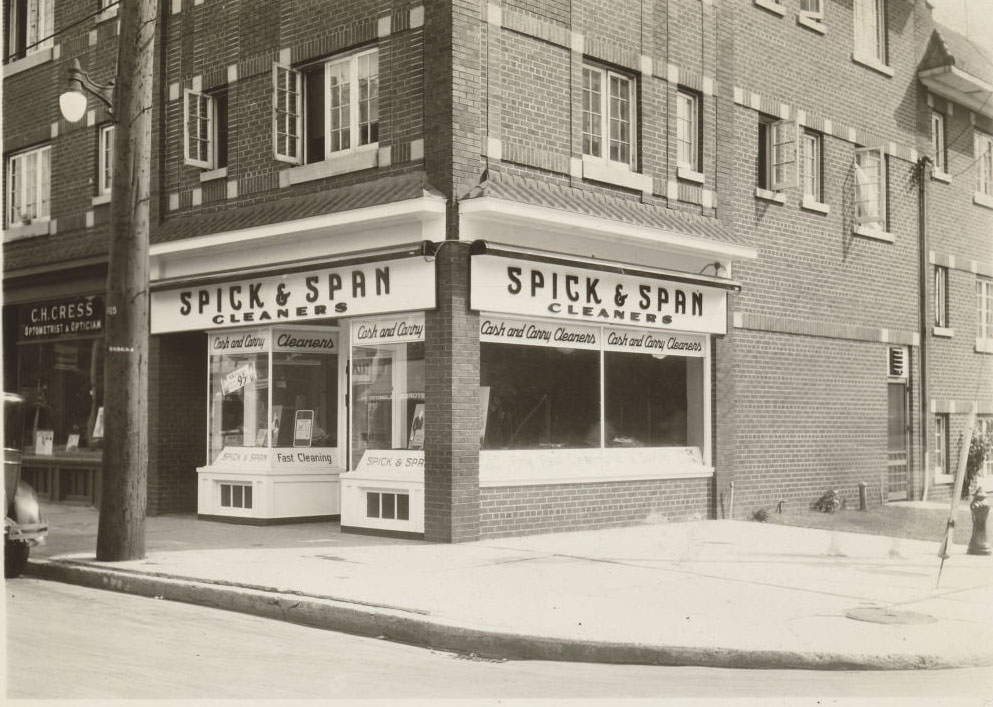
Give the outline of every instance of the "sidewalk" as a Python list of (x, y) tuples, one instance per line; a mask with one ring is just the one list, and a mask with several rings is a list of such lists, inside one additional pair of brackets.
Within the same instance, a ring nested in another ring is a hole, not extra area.
[(145, 560), (115, 563), (95, 562), (97, 511), (64, 505), (45, 507), (51, 529), (47, 544), (33, 549), (27, 575), (188, 602), (470, 654), (508, 658), (763, 668), (870, 669), (936, 668), (993, 665), (993, 556), (967, 556), (965, 546), (953, 545), (936, 590), (938, 543), (738, 521), (703, 521), (497, 539), (454, 545), (344, 534), (332, 522), (262, 527), (199, 521), (190, 515), (147, 518)]

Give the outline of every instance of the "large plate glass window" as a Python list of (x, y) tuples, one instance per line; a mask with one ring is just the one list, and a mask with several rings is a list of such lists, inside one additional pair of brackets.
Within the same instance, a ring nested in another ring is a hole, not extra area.
[(423, 317), (411, 315), (401, 319), (375, 319), (353, 323), (351, 356), (349, 372), (351, 384), (351, 451), (352, 469), (358, 464), (366, 450), (424, 449), (425, 386)]

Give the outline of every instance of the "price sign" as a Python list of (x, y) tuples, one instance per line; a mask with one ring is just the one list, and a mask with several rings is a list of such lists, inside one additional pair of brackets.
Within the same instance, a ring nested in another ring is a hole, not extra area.
[(222, 394), (227, 394), (241, 389), (250, 383), (256, 380), (257, 376), (254, 364), (249, 363), (241, 366), (228, 373), (221, 381)]

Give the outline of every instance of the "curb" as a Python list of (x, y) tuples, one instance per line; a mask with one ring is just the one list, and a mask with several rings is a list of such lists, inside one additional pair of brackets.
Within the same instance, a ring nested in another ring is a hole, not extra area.
[(655, 645), (546, 637), (466, 627), (429, 618), (426, 614), (338, 599), (299, 594), (276, 589), (96, 567), (70, 561), (30, 560), (24, 574), (35, 578), (237, 612), (322, 629), (490, 659), (728, 668), (822, 670), (908, 670), (983, 667), (993, 665), (993, 655), (974, 654), (952, 660), (937, 654), (916, 655), (892, 653), (878, 655), (707, 647)]

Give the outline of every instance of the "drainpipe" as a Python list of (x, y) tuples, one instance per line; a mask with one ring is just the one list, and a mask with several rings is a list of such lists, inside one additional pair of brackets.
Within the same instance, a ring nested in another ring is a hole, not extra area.
[(922, 156), (917, 163), (917, 171), (919, 205), (918, 222), (919, 272), (918, 292), (919, 296), (919, 325), (920, 337), (919, 348), (920, 370), (919, 378), (920, 384), (920, 434), (921, 464), (924, 480), (921, 500), (926, 502), (930, 484), (928, 428), (929, 407), (927, 389), (928, 309), (928, 266), (929, 260), (927, 242), (927, 197), (933, 164), (929, 156)]

